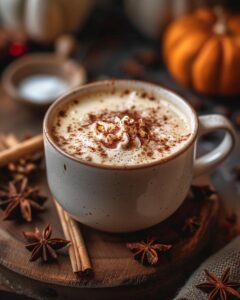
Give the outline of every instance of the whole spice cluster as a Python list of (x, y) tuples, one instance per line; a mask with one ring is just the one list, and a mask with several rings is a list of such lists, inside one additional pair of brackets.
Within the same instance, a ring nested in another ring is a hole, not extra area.
[[(134, 258), (144, 265), (154, 266), (158, 264), (164, 256), (170, 257), (172, 248), (174, 247), (174, 244), (168, 243), (162, 243), (160, 238), (148, 238), (147, 240), (143, 240), (125, 244), (127, 247), (133, 254)], [(187, 198), (190, 201), (214, 201), (217, 196), (216, 192), (210, 185), (200, 186), (192, 185)], [(201, 225), (201, 220), (199, 216), (195, 215), (192, 215), (184, 217), (180, 232), (178, 234), (178, 239), (190, 238), (200, 229)]]
[[(16, 161), (11, 162), (5, 166), (0, 169), (0, 184), (4, 184), (10, 180), (16, 180), (24, 178), (22, 177), (26, 177), (30, 180), (34, 179), (34, 175), (37, 175), (42, 168), (43, 164), (43, 154), (42, 152), (38, 152), (33, 154), (29, 156), (24, 157)], [(10, 147), (12, 147), (18, 143), (18, 141), (15, 135), (10, 134), (8, 135), (0, 135), (0, 151), (1, 151)], [(27, 136), (22, 140), (26, 140), (32, 136)]]
[[(47, 199), (48, 198), (42, 195), (38, 186), (32, 186), (29, 182), (33, 177), (33, 175), (39, 171), (43, 156), (42, 153), (36, 153), (31, 156), (25, 157), (17, 161), (12, 162), (0, 169), (0, 208), (4, 211), (3, 216), (3, 220), (10, 220), (15, 219), (19, 221), (23, 220), (29, 222), (33, 220), (33, 215), (43, 211), (44, 209), (44, 204)], [(8, 135), (6, 136), (1, 136), (1, 140), (2, 150), (15, 145), (19, 142), (14, 135)]]
[[(37, 153), (33, 155), (25, 158), (21, 158), (19, 161), (9, 163), (9, 164), (1, 169), (0, 184), (0, 207), (3, 211), (3, 220), (12, 220), (30, 222), (34, 221), (34, 216), (39, 213), (45, 210), (44, 204), (48, 198), (41, 194), (40, 187), (36, 185), (32, 185), (30, 181), (33, 177), (33, 175), (37, 175), (41, 165), (43, 156), (42, 153)], [(26, 249), (32, 252), (30, 259), (30, 261), (34, 261), (41, 257), (44, 262), (54, 259), (57, 259), (57, 255), (56, 251), (64, 247), (70, 242), (60, 238), (51, 238), (52, 230), (51, 225), (47, 225), (41, 233), (37, 227), (34, 232), (24, 232), (25, 239), (30, 243), (26, 245)], [(3, 150), (17, 143), (17, 139), (12, 135), (4, 137), (0, 135), (0, 148)]]

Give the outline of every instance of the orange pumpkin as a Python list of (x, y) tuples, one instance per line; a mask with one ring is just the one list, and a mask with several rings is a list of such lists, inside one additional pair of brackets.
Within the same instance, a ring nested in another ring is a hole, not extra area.
[(225, 11), (218, 7), (214, 9), (206, 8), (199, 9), (191, 14), (173, 22), (166, 31), (163, 41), (163, 54), (168, 68), (171, 74), (180, 82), (185, 85), (193, 88), (197, 91), (202, 93), (216, 95), (229, 95), (240, 94), (240, 15), (235, 15)]

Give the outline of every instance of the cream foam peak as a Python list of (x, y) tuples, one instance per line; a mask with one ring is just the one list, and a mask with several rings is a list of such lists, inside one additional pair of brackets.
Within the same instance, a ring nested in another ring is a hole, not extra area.
[(144, 122), (141, 118), (136, 120), (126, 115), (121, 118), (115, 116), (114, 122), (98, 121), (92, 125), (95, 138), (107, 148), (122, 149), (136, 148), (140, 148), (142, 145), (147, 143), (149, 138), (148, 131)]
[(106, 165), (132, 165), (146, 163), (163, 159), (180, 149), (187, 140), (191, 134), (191, 129), (186, 120), (184, 115), (173, 105), (164, 99), (158, 98), (154, 95), (141, 92), (126, 90), (112, 93), (95, 94), (75, 100), (70, 103), (63, 108), (56, 117), (52, 129), (52, 134), (58, 146), (71, 155), (80, 159)]

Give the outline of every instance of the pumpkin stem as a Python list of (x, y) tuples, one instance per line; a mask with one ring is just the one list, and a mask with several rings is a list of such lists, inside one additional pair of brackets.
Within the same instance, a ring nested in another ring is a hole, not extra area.
[(217, 18), (217, 20), (213, 28), (213, 29), (216, 34), (221, 34), (219, 35), (226, 34), (227, 32), (227, 22), (223, 7), (219, 6), (215, 6), (217, 7), (214, 7), (214, 12)]

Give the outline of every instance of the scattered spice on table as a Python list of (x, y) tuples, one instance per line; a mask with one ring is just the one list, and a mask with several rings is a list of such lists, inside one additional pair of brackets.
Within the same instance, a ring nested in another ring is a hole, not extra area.
[(237, 290), (240, 286), (240, 282), (236, 282), (230, 281), (230, 268), (227, 268), (222, 275), (221, 278), (217, 278), (212, 272), (211, 274), (208, 270), (204, 270), (207, 278), (207, 282), (206, 282), (196, 285), (196, 287), (205, 293), (208, 294), (208, 299), (210, 300), (214, 300), (221, 299), (219, 300), (236, 299), (240, 299), (240, 294)]
[(208, 200), (212, 200), (216, 199), (217, 195), (216, 191), (211, 187), (213, 186), (207, 185), (200, 186), (194, 185), (192, 185), (190, 189), (190, 192), (188, 196), (189, 197), (195, 200), (200, 201)]
[(122, 71), (127, 75), (133, 77), (133, 78), (137, 78), (141, 77), (144, 73), (144, 68), (140, 63), (135, 60), (131, 59), (124, 61), (121, 66)]
[(159, 261), (160, 255), (161, 255), (169, 251), (172, 247), (172, 245), (159, 243), (157, 240), (151, 239), (150, 240), (132, 243), (127, 243), (127, 248), (131, 250), (134, 255), (134, 258), (139, 261), (144, 265), (156, 265)]
[(234, 176), (237, 181), (240, 181), (240, 164), (237, 165), (233, 167), (233, 172)]
[(7, 186), (8, 187), (3, 187), (0, 191), (0, 208), (4, 210), (4, 220), (9, 220), (13, 219), (24, 220), (31, 223), (33, 213), (41, 212), (45, 209), (43, 204), (48, 198), (42, 195), (41, 196), (38, 186), (32, 187), (30, 186), (26, 177), (22, 178), (22, 179), (14, 181), (10, 181)]
[(185, 234), (191, 234), (195, 233), (200, 226), (200, 224), (198, 219), (195, 215), (194, 217), (190, 217), (186, 219), (185, 220), (182, 228), (182, 232)]
[(7, 168), (10, 173), (11, 177), (15, 179), (20, 179), (24, 177), (36, 174), (36, 173), (40, 168), (41, 163), (43, 158), (42, 153), (36, 153), (36, 154), (25, 158), (21, 158), (21, 159), (15, 162), (12, 162), (8, 164)]
[(36, 260), (40, 258), (45, 262), (52, 260), (56, 260), (58, 258), (57, 253), (56, 251), (68, 245), (71, 242), (64, 239), (58, 238), (51, 238), (52, 232), (52, 228), (50, 224), (49, 224), (43, 229), (42, 233), (37, 227), (34, 232), (25, 232), (23, 233), (26, 240), (30, 243), (25, 246), (28, 251), (32, 252), (30, 259), (31, 262)]
[(156, 66), (159, 62), (160, 58), (158, 52), (153, 49), (147, 49), (140, 52), (137, 52), (135, 55), (136, 60), (138, 60), (143, 66), (148, 67), (152, 67)]

